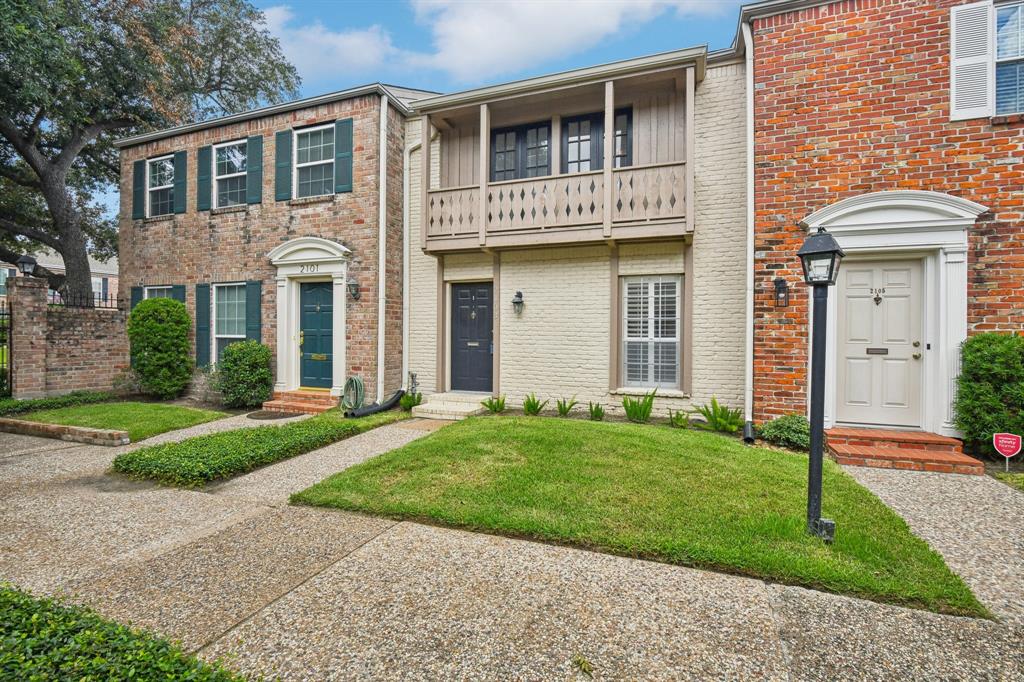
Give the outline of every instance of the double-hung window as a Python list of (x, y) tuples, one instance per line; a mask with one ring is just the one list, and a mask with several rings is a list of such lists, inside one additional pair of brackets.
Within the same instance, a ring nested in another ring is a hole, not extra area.
[(152, 217), (172, 214), (174, 210), (174, 163), (172, 154), (164, 157), (153, 159), (147, 161), (146, 185), (147, 216)]
[(295, 181), (294, 196), (298, 198), (333, 194), (335, 185), (334, 176), (335, 146), (335, 127), (333, 123), (328, 125), (314, 127), (294, 131), (295, 139)]
[(995, 85), (996, 101), (995, 114), (1002, 115), (1024, 112), (1024, 2), (1019, 1), (1010, 3), (996, 5), (996, 44)]
[[(565, 119), (562, 124), (562, 150), (561, 173), (581, 173), (603, 169), (603, 142), (604, 116), (603, 112), (599, 112)], [(613, 156), (613, 168), (632, 166), (632, 112), (628, 109), (616, 110), (614, 117)]]
[(94, 299), (99, 302), (106, 302), (108, 297), (108, 277), (91, 277), (91, 287)]
[(144, 299), (157, 298), (172, 298), (173, 296), (171, 286), (148, 286), (144, 288)]
[(247, 157), (247, 142), (243, 140), (214, 146), (214, 208), (220, 208), (246, 204)]
[(231, 284), (216, 284), (213, 288), (213, 300), (214, 314), (213, 318), (214, 354), (215, 361), (219, 361), (222, 357), (224, 349), (230, 344), (245, 340), (246, 336), (246, 285), (241, 282)]
[(624, 385), (631, 387), (656, 387), (677, 388), (680, 383), (680, 313), (681, 275), (652, 275), (622, 278), (622, 376)]
[(15, 270), (11, 268), (0, 268), (0, 295), (7, 295), (7, 280), (15, 278)]
[(550, 174), (550, 123), (546, 121), (509, 128), (498, 129), (492, 132), (492, 153), (490, 178), (492, 182), (545, 176)]

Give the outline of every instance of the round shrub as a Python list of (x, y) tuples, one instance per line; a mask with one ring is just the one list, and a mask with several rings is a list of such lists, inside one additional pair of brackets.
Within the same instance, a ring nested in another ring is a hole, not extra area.
[(790, 414), (772, 420), (764, 424), (758, 429), (760, 437), (767, 442), (784, 447), (800, 450), (809, 450), (810, 428), (808, 419), (800, 414)]
[(222, 394), (224, 404), (229, 407), (247, 408), (260, 406), (272, 397), (273, 378), (271, 370), (271, 349), (253, 339), (230, 344), (224, 349), (222, 357), (217, 366), (216, 387)]
[(991, 442), (993, 433), (1004, 432), (1024, 434), (1024, 337), (1009, 334), (983, 333), (972, 336), (964, 342), (961, 352), (961, 371), (955, 403), (955, 423), (972, 451), (995, 454)]
[(153, 298), (139, 302), (129, 315), (127, 329), (131, 350), (132, 367), (138, 378), (140, 387), (143, 392), (161, 399), (169, 399), (178, 396), (187, 386), (191, 377), (192, 363), (190, 356), (189, 331), (191, 321), (183, 302), (167, 298)]

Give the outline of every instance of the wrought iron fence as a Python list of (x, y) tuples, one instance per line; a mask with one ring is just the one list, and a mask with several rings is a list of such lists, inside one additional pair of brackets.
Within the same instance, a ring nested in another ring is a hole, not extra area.
[(69, 308), (88, 308), (111, 309), (121, 309), (124, 303), (115, 296), (105, 295), (98, 293), (94, 293), (90, 295), (73, 295), (50, 290), (47, 299), (48, 305)]
[(0, 304), (0, 397), (7, 397), (11, 395), (13, 368), (13, 358), (11, 350), (12, 324), (12, 318), (10, 304), (3, 300)]

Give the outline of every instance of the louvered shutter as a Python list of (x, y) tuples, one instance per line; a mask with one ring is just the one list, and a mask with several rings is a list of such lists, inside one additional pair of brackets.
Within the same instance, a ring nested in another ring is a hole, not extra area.
[(261, 342), (261, 281), (246, 281), (245, 315), (246, 339), (253, 340)]
[(247, 139), (246, 204), (258, 204), (262, 202), (263, 140), (262, 136), (252, 136)]
[(292, 191), (292, 130), (278, 131), (275, 135), (275, 201), (286, 201), (291, 199)]
[(199, 148), (197, 155), (197, 186), (196, 190), (197, 200), (197, 210), (202, 211), (211, 209), (212, 178), (212, 146), (204, 146)]
[(145, 199), (145, 183), (146, 163), (144, 160), (134, 161), (133, 168), (132, 209), (132, 219), (136, 220), (146, 218)]
[(174, 153), (173, 158), (174, 175), (173, 184), (173, 211), (177, 214), (185, 213), (186, 209), (187, 177), (187, 155), (185, 151), (179, 151)]
[(195, 324), (196, 330), (195, 347), (196, 367), (209, 367), (211, 347), (210, 339), (211, 327), (210, 284), (195, 284), (195, 292), (196, 307), (195, 314)]
[(994, 43), (993, 6), (990, 0), (958, 6), (951, 8), (951, 59), (950, 63), (951, 81), (951, 95), (950, 115), (951, 121), (991, 116), (994, 112)]
[(171, 285), (171, 298), (180, 302), (185, 303), (185, 285)]
[(130, 310), (134, 309), (135, 306), (143, 300), (143, 287), (131, 287), (130, 292)]
[(353, 118), (341, 119), (335, 123), (335, 192), (340, 193), (353, 191)]

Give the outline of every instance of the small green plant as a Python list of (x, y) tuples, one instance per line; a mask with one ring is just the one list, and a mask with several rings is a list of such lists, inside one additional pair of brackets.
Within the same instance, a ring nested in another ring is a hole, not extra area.
[(402, 395), (399, 401), (400, 406), (403, 411), (410, 412), (415, 407), (421, 404), (423, 399), (422, 393), (418, 392), (411, 393), (406, 393)]
[(701, 405), (694, 410), (704, 418), (705, 423), (699, 425), (703, 429), (727, 433), (736, 433), (742, 425), (742, 411), (738, 409), (731, 409), (720, 403), (713, 396), (710, 404)]
[(524, 398), (523, 404), (523, 408), (526, 415), (533, 416), (537, 416), (548, 403), (550, 399), (547, 399), (542, 402), (537, 398), (535, 394), (531, 393)]
[(214, 387), (222, 393), (224, 403), (227, 407), (244, 408), (256, 407), (271, 399), (273, 391), (273, 375), (271, 369), (271, 349), (253, 339), (230, 344), (224, 349), (214, 376)]
[(795, 450), (808, 450), (810, 446), (810, 427), (807, 418), (798, 414), (790, 414), (769, 421), (759, 427), (758, 431), (759, 437), (770, 443)]
[(571, 660), (578, 670), (589, 678), (593, 678), (593, 674), (594, 670), (592, 664), (582, 654), (576, 653)]
[(130, 343), (130, 355), (133, 368), (138, 377), (141, 388), (145, 393), (161, 399), (175, 398), (188, 386), (192, 373), (189, 335), (191, 320), (183, 302), (168, 298), (152, 298), (139, 302), (130, 314), (127, 323), (127, 333)]
[(631, 396), (624, 396), (623, 401), (623, 407), (629, 420), (636, 423), (647, 423), (650, 419), (653, 409), (654, 402), (657, 388), (639, 398), (635, 398)]
[(605, 408), (599, 403), (589, 402), (588, 405), (590, 421), (603, 421), (605, 414)]
[(505, 409), (506, 400), (504, 395), (500, 395), (496, 397), (489, 397), (481, 402), (482, 405), (492, 413), (497, 414), (502, 413)]
[(78, 391), (55, 397), (19, 400), (11, 398), (0, 399), (0, 416), (6, 416), (35, 411), (46, 410), (113, 401), (118, 396), (111, 392), (94, 392)]
[(566, 399), (558, 399), (556, 402), (557, 411), (559, 416), (563, 417), (567, 417), (571, 411), (578, 403), (574, 395), (572, 398)]
[(683, 410), (674, 411), (670, 409), (668, 411), (670, 426), (677, 428), (685, 429), (689, 427), (690, 423), (688, 413)]

